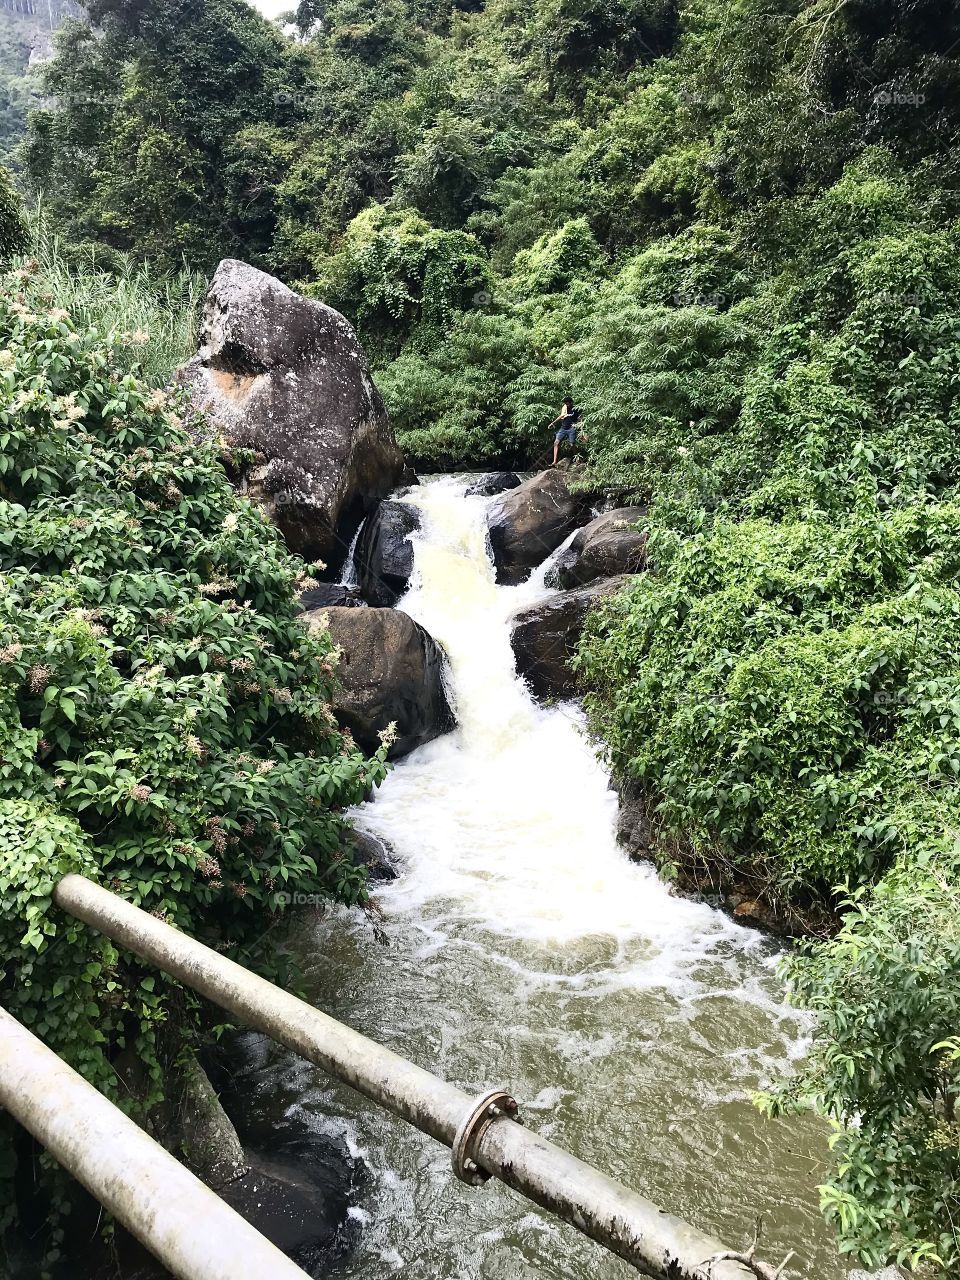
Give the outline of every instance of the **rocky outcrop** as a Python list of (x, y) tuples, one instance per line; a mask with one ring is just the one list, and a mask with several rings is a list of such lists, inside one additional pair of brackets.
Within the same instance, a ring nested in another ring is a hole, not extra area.
[(379, 607), (392, 607), (406, 591), (413, 571), (414, 557), (409, 535), (420, 527), (420, 513), (414, 506), (400, 501), (384, 501), (366, 520), (355, 550), (354, 562), (362, 595), (372, 605)]
[(493, 496), (518, 487), (523, 483), (515, 473), (507, 472), (497, 472), (485, 474), (466, 489), (466, 496)]
[(393, 609), (334, 608), (307, 614), (311, 625), (327, 625), (341, 652), (338, 674), (341, 685), (332, 702), (338, 721), (364, 750), (371, 752), (378, 747), (381, 733), (393, 722), (398, 734), (389, 752), (394, 760), (453, 728), (455, 723), (443, 688), (443, 652), (429, 634), (404, 612)]
[(225, 259), (217, 269), (205, 300), (198, 354), (179, 372), (179, 380), (191, 390), (194, 405), (204, 413), (208, 425), (197, 428), (221, 434), (233, 449), (254, 450), (254, 462), (240, 464), (236, 477), (239, 487), (261, 505), (280, 530), (288, 545), (309, 560), (320, 558), (332, 569), (341, 562), (362, 517), (403, 480), (405, 465), (392, 433), (383, 401), (371, 379), (367, 359), (349, 322), (332, 307), (300, 296), (269, 275), (239, 261)]
[(566, 697), (576, 693), (576, 681), (569, 662), (575, 653), (587, 614), (600, 600), (627, 585), (631, 580), (630, 575), (622, 575), (576, 591), (566, 592), (522, 611), (516, 615), (511, 637), (518, 673), (526, 679), (534, 693), (543, 696)]
[(533, 569), (539, 565), (579, 526), (590, 519), (590, 508), (585, 498), (571, 493), (564, 473), (556, 469), (550, 469), (536, 475), (510, 491), (491, 505), (488, 515), (488, 528), (498, 583), (514, 585), (525, 580)]
[(359, 588), (339, 583), (318, 582), (314, 587), (309, 588), (300, 595), (299, 602), (302, 609), (306, 611), (335, 607), (367, 607), (367, 602), (363, 597)]
[(646, 568), (648, 532), (635, 527), (645, 512), (642, 507), (622, 508), (602, 514), (578, 531), (569, 547), (562, 552), (548, 578), (549, 584), (564, 589), (574, 589), (607, 577), (638, 572)]

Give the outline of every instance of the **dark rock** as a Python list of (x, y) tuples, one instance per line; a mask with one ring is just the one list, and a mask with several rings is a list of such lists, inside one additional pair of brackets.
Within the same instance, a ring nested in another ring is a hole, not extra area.
[(334, 309), (296, 294), (274, 278), (242, 262), (228, 259), (220, 263), (206, 296), (198, 354), (179, 371), (179, 380), (191, 389), (193, 401), (215, 433), (221, 433), (232, 448), (255, 450), (256, 461), (241, 464), (236, 478), (241, 490), (258, 502), (277, 525), (290, 548), (309, 560), (320, 558), (332, 569), (342, 562), (351, 539), (362, 518), (402, 480), (405, 468), (381, 397), (371, 379), (367, 359), (349, 322)]
[(466, 490), (466, 496), (493, 496), (520, 486), (522, 482), (515, 473), (505, 472), (498, 472), (484, 475)]
[(649, 803), (647, 794), (639, 784), (631, 780), (625, 780), (619, 787), (620, 802), (618, 815), (617, 838), (621, 846), (635, 861), (647, 861), (651, 858), (652, 836), (652, 828), (649, 815)]
[(567, 592), (524, 610), (516, 615), (511, 637), (518, 673), (524, 677), (536, 694), (561, 697), (570, 696), (576, 692), (576, 682), (569, 663), (575, 653), (588, 611), (603, 598), (616, 592), (631, 581), (630, 575), (623, 575), (571, 592)]
[(309, 588), (301, 594), (299, 602), (304, 612), (333, 607), (366, 607), (367, 603), (358, 588), (337, 583), (318, 582), (314, 587)]
[(354, 865), (367, 867), (367, 880), (372, 883), (381, 883), (395, 880), (398, 874), (395, 865), (395, 855), (391, 847), (385, 840), (366, 831), (354, 830), (349, 837), (348, 842)]
[(362, 595), (372, 605), (379, 607), (392, 607), (406, 591), (413, 571), (414, 555), (409, 535), (421, 526), (420, 512), (408, 503), (392, 500), (383, 502), (366, 520), (355, 550), (354, 561)]
[(331, 704), (339, 722), (365, 751), (372, 752), (378, 747), (381, 732), (395, 722), (398, 735), (390, 750), (390, 758), (397, 759), (456, 726), (446, 696), (443, 683), (443, 652), (429, 634), (401, 610), (334, 608), (307, 615), (317, 622), (326, 617), (333, 640), (343, 651), (337, 672), (341, 685)]
[(607, 577), (640, 572), (646, 567), (648, 532), (634, 527), (644, 514), (644, 508), (635, 507), (619, 509), (602, 514), (578, 531), (569, 547), (562, 552), (548, 578), (548, 582), (563, 589), (574, 589)]
[(302, 1118), (302, 1081), (298, 1073), (283, 1068), (297, 1059), (265, 1036), (242, 1032), (229, 1034), (205, 1050), (205, 1065), (227, 1113), (235, 1124), (249, 1159), (250, 1170), (219, 1194), (310, 1275), (326, 1275), (356, 1239), (356, 1226), (347, 1213), (366, 1187), (369, 1176), (365, 1163), (350, 1154), (344, 1138), (331, 1126), (328, 1130)]
[(523, 581), (579, 526), (590, 518), (590, 509), (586, 499), (570, 492), (564, 474), (556, 469), (549, 469), (531, 478), (509, 492), (492, 505), (488, 513), (488, 528), (498, 583), (514, 585)]
[(190, 1055), (178, 1066), (181, 1084), (175, 1118), (175, 1124), (178, 1152), (187, 1167), (217, 1192), (249, 1171), (248, 1161), (235, 1128), (227, 1116), (209, 1079), (194, 1056)]

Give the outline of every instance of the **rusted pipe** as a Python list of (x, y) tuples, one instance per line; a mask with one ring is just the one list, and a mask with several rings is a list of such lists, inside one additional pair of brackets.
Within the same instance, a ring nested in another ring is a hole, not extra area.
[(307, 1280), (304, 1272), (5, 1010), (0, 1007), (0, 1104), (26, 1129), (177, 1278), (189, 1280)]
[[(419, 1067), (83, 877), (70, 874), (58, 883), (53, 896), (58, 906), (225, 1009), (244, 1024), (266, 1034), (444, 1144), (452, 1148), (462, 1121), (476, 1105), (469, 1094)], [(483, 1169), (558, 1216), (654, 1280), (755, 1280), (755, 1273), (733, 1260), (702, 1264), (723, 1251), (724, 1246), (502, 1114), (487, 1125), (472, 1148), (472, 1159)]]

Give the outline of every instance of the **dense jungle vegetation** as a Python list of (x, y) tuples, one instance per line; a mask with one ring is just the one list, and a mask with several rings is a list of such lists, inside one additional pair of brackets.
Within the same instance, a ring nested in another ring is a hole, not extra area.
[[(89, 22), (68, 22), (18, 161), (72, 262), (95, 261), (122, 280), (134, 261), (176, 276), (175, 294), (192, 300), (189, 272), (208, 272), (221, 256), (241, 256), (338, 306), (360, 327), (403, 444), (422, 468), (542, 464), (550, 442), (544, 430), (568, 389), (584, 407), (589, 433), (588, 484), (636, 505), (650, 531), (654, 570), (595, 617), (579, 658), (591, 716), (619, 773), (646, 787), (664, 871), (732, 869), (769, 899), (830, 906), (840, 931), (803, 949), (789, 964), (796, 997), (818, 1014), (806, 1071), (764, 1106), (819, 1105), (836, 1123), (836, 1165), (822, 1200), (842, 1246), (873, 1265), (892, 1259), (945, 1276), (960, 1273), (960, 891), (960, 590), (960, 512), (957, 386), (960, 369), (960, 7), (948, 0), (302, 0), (284, 34), (235, 0), (89, 0)], [(58, 406), (74, 391), (108, 423), (119, 396), (135, 404), (136, 441), (179, 490), (209, 494), (201, 519), (184, 499), (146, 521), (138, 504), (109, 518), (166, 527), (171, 589), (195, 593), (205, 578), (192, 540), (215, 538), (213, 507), (245, 517), (207, 458), (196, 481), (158, 443), (135, 383), (88, 393), (88, 362), (115, 358), (64, 320), (15, 314), (14, 367), (63, 359), (72, 373), (49, 381)], [(74, 486), (81, 457), (44, 443), (58, 416), (39, 392), (37, 435), (6, 510), (38, 560), (15, 580), (17, 634), (54, 606), (42, 583), (69, 539), (47, 499)], [(77, 831), (84, 772), (62, 682), (16, 694), (25, 729), (73, 767), (58, 774), (35, 762), (28, 798)], [(76, 610), (104, 610), (136, 662), (138, 615), (168, 602), (103, 600), (80, 584), (47, 633), (68, 650), (72, 684), (99, 688), (110, 660)], [(253, 633), (289, 628), (289, 612), (268, 593), (240, 617)], [(110, 873), (161, 851), (138, 852), (120, 823)], [(89, 534), (92, 558), (122, 555), (123, 539)], [(28, 635), (15, 680), (48, 662)], [(0, 370), (11, 395), (32, 393), (24, 374)], [(133, 666), (109, 695), (127, 699), (136, 675)], [(147, 671), (157, 665), (154, 638), (141, 644)], [(113, 435), (88, 449), (121, 449)]]

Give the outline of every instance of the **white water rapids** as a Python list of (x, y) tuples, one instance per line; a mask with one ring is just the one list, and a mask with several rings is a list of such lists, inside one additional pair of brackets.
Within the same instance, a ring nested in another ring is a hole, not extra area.
[[(817, 1211), (816, 1187), (826, 1168), (826, 1133), (813, 1117), (771, 1122), (751, 1105), (751, 1091), (785, 1070), (802, 1052), (804, 1024), (784, 1003), (773, 944), (710, 908), (672, 895), (651, 869), (630, 863), (614, 841), (617, 801), (573, 704), (539, 707), (515, 673), (508, 631), (511, 612), (548, 595), (541, 571), (520, 588), (497, 587), (485, 548), (485, 499), (464, 497), (465, 482), (448, 477), (429, 481), (406, 497), (422, 512), (423, 529), (415, 536), (415, 581), (401, 605), (446, 648), (458, 729), (399, 762), (373, 802), (356, 811), (358, 824), (387, 840), (399, 857), (401, 876), (376, 892), (380, 929), (359, 913), (338, 909), (295, 939), (311, 997), (320, 1007), (474, 1093), (502, 1085), (516, 1095), (529, 1125), (732, 1246), (749, 1240), (758, 1213), (766, 1219), (763, 1252), (770, 1259), (798, 1250), (788, 1276), (833, 1280), (845, 1274)], [(636, 1275), (628, 1267), (496, 1183), (475, 1191), (453, 1181), (447, 1151), (304, 1064), (259, 1044), (247, 1068), (288, 1110), (317, 1128), (343, 1131), (373, 1171), (356, 1251), (344, 1265), (343, 1275), (427, 1280), (548, 1277), (600, 1280)]]

